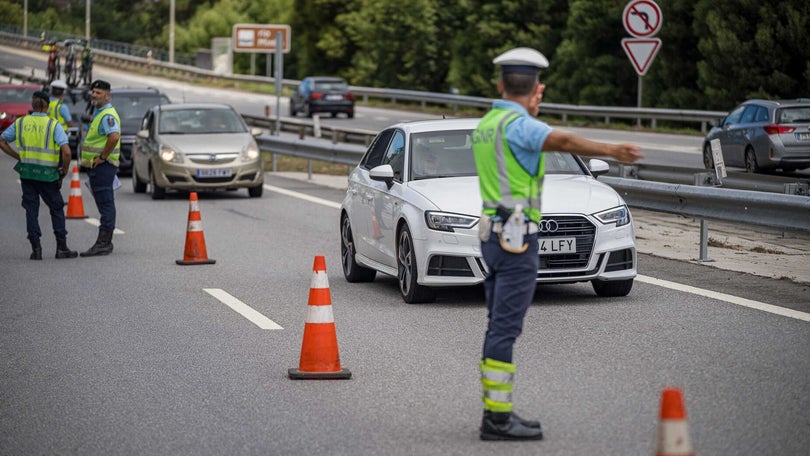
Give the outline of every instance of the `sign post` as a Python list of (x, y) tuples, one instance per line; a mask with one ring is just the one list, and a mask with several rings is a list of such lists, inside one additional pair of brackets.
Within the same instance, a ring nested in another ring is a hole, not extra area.
[[(235, 52), (249, 52), (254, 53), (251, 62), (251, 75), (254, 70), (254, 62), (255, 53), (273, 53), (275, 57), (275, 73), (274, 77), (276, 98), (276, 114), (275, 133), (280, 136), (280, 101), (282, 88), (283, 70), (283, 53), (289, 53), (291, 45), (291, 31), (289, 25), (260, 24), (234, 24), (232, 33)], [(266, 63), (269, 77), (270, 60), (269, 56)]]
[[(653, 37), (660, 29), (663, 20), (660, 8), (653, 0), (631, 0), (626, 6), (623, 12), (623, 23), (627, 32), (635, 38), (622, 38), (622, 45), (631, 62), (636, 70), (638, 78), (637, 107), (642, 108), (642, 78), (646, 73), (661, 45), (661, 40)], [(641, 125), (640, 117), (637, 121), (637, 125)]]

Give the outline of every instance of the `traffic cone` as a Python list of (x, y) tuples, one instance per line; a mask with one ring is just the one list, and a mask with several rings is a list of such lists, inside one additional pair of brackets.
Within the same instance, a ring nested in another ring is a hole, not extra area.
[(81, 185), (78, 166), (74, 164), (73, 168), (70, 186), (70, 190), (66, 214), (66, 218), (76, 219), (77, 218), (88, 218), (84, 211), (83, 202), (81, 192)]
[(688, 425), (686, 419), (686, 410), (683, 401), (681, 389), (675, 388), (665, 388), (662, 393), (660, 415), (660, 420), (658, 430), (657, 447), (656, 456), (693, 456), (694, 454), (688, 430)]
[(300, 360), (298, 369), (292, 368), (288, 370), (288, 374), (291, 379), (348, 379), (352, 376), (348, 369), (342, 369), (340, 364), (336, 334), (332, 310), (330, 293), (326, 271), (325, 260), (324, 256), (315, 256), (309, 297), (307, 317), (304, 332)]
[(191, 192), (190, 195), (187, 231), (184, 254), (183, 260), (176, 260), (177, 265), (187, 265), (214, 264), (215, 260), (208, 259), (207, 254), (198, 202), (197, 192)]

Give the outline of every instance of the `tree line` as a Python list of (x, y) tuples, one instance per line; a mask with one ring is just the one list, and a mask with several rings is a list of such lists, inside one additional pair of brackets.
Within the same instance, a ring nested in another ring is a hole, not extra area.
[[(464, 95), (496, 97), (497, 70), (491, 60), (503, 51), (518, 46), (534, 47), (545, 54), (551, 66), (540, 74), (548, 88), (544, 100), (556, 103), (605, 106), (637, 106), (638, 75), (620, 44), (628, 36), (621, 19), (627, 0), (175, 0), (175, 52), (189, 52), (210, 48), (212, 37), (231, 37), (233, 23), (290, 24), (292, 36), (291, 52), (285, 55), (284, 78), (299, 79), (309, 75), (334, 75), (344, 77), (353, 85), (439, 92), (457, 91)], [(678, 109), (725, 110), (748, 98), (772, 99), (810, 97), (810, 3), (806, 0), (777, 0), (769, 2), (754, 0), (656, 0), (662, 12), (661, 48), (643, 79), (643, 106)], [(91, 10), (92, 38), (126, 42), (168, 50), (170, 0), (93, 0)], [(28, 28), (60, 31), (84, 36), (86, 0), (28, 0)], [(23, 18), (22, 0), (0, 0), (5, 24), (22, 25)], [(238, 53), (234, 55), (235, 73), (249, 72), (250, 55)], [(266, 55), (259, 53), (257, 66), (263, 72)]]

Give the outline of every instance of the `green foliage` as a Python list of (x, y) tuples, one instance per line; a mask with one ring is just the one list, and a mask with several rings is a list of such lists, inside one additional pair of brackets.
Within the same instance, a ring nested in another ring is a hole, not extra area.
[[(235, 23), (290, 24), (292, 31), (292, 51), (284, 56), (285, 77), (299, 79), (309, 75), (340, 75), (356, 85), (445, 92), (453, 88), (466, 95), (496, 97), (497, 68), (491, 62), (495, 56), (515, 46), (538, 48), (550, 60), (550, 67), (540, 74), (547, 86), (545, 102), (597, 105), (636, 106), (639, 79), (622, 48), (621, 40), (628, 37), (620, 17), (628, 0), (306, 0), (175, 0), (175, 51), (188, 53), (210, 48), (212, 37), (230, 37)], [(656, 0), (662, 10), (661, 48), (643, 81), (643, 105), (666, 108), (726, 110), (747, 98), (791, 98), (810, 95), (810, 3), (806, 0), (722, 0)], [(92, 0), (92, 38), (135, 43), (162, 50), (169, 48), (169, 12), (171, 0)], [(62, 10), (49, 0), (28, 0), (29, 28), (84, 36), (86, 0), (70, 0)], [(0, 0), (4, 24), (22, 25), (22, 1)], [(237, 73), (248, 73), (251, 54), (235, 53), (234, 68)], [(256, 66), (261, 69), (272, 54), (256, 54)]]

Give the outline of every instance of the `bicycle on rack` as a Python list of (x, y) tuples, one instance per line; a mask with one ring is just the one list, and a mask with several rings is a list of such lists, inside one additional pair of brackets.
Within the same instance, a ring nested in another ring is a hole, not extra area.
[(93, 54), (89, 42), (85, 42), (83, 51), (82, 52), (82, 63), (80, 79), (81, 83), (85, 85), (90, 85), (92, 81)]

